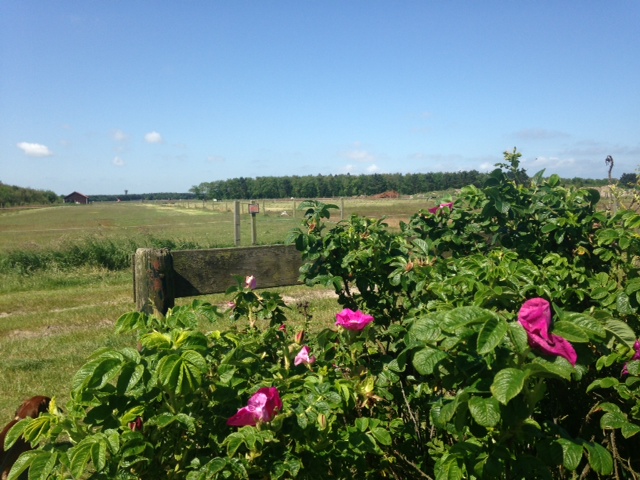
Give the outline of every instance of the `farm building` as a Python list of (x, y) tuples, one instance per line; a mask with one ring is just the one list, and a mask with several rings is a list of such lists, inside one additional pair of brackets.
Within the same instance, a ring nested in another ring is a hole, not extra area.
[(70, 194), (64, 197), (64, 202), (67, 203), (85, 204), (89, 204), (89, 196), (85, 195), (75, 191)]

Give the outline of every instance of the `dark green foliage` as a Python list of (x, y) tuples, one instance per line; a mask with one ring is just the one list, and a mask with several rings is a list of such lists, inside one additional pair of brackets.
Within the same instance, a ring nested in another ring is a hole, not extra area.
[[(21, 457), (9, 480), (28, 468), (31, 478), (164, 478), (185, 480), (236, 478), (353, 478), (512, 479), (639, 478), (640, 466), (637, 454), (640, 434), (640, 246), (640, 215), (625, 209), (611, 215), (596, 212), (597, 195), (592, 190), (564, 188), (557, 177), (521, 176), (515, 152), (505, 154), (505, 164), (490, 174), (483, 188), (465, 187), (451, 209), (446, 198), (440, 208), (419, 212), (398, 232), (389, 231), (383, 221), (354, 216), (337, 224), (326, 223), (336, 206), (309, 201), (301, 205), (306, 219), (289, 237), (305, 258), (300, 277), (309, 284), (333, 287), (345, 306), (375, 316), (375, 321), (358, 331), (332, 327), (310, 338), (286, 323), (286, 309), (278, 294), (254, 292), (242, 278), (228, 293), (233, 301), (224, 312), (202, 301), (174, 309), (163, 320), (133, 312), (118, 319), (117, 331), (138, 334), (139, 348), (103, 349), (92, 355), (74, 378), (72, 398), (64, 414), (54, 408), (41, 418), (20, 422), (7, 435), (8, 446), (21, 436), (42, 447)], [(575, 364), (537, 349), (530, 334), (517, 319), (523, 302), (540, 296), (551, 304), (551, 333), (568, 341), (578, 356)], [(262, 387), (277, 388), (283, 403), (282, 412), (253, 426), (229, 427), (226, 421)], [(250, 326), (216, 330), (215, 320), (222, 315), (249, 321)], [(316, 360), (309, 365), (293, 363), (304, 344)], [(202, 323), (212, 321), (214, 330), (203, 334)]]

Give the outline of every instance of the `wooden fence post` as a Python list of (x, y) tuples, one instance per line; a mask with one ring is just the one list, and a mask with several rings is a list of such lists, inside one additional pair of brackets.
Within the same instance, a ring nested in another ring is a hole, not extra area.
[(234, 204), (234, 241), (236, 247), (240, 246), (241, 240), (241, 235), (240, 216), (241, 212), (240, 207), (240, 202), (236, 200)]
[(175, 298), (173, 260), (169, 249), (156, 249), (140, 248), (136, 250), (134, 262), (134, 279), (136, 306), (138, 311), (163, 317), (169, 309), (173, 307)]

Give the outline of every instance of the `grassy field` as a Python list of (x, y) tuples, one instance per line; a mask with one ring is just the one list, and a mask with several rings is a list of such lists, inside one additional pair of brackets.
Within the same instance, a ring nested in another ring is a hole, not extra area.
[[(121, 346), (134, 344), (134, 338), (113, 335), (113, 326), (119, 316), (135, 308), (132, 296), (132, 273), (127, 266), (108, 268), (82, 263), (88, 256), (113, 255), (115, 249), (126, 262), (137, 247), (156, 246), (168, 241), (175, 247), (201, 248), (228, 247), (234, 244), (232, 202), (157, 203), (117, 203), (0, 211), (0, 263), (6, 266), (0, 272), (0, 425), (9, 422), (19, 404), (27, 397), (42, 394), (57, 397), (62, 405), (67, 402), (72, 377), (90, 354), (102, 345)], [(291, 308), (290, 322), (299, 324), (305, 320), (298, 308), (299, 303), (309, 302), (313, 330), (332, 325), (339, 306), (330, 291), (299, 286), (277, 289)], [(303, 213), (293, 211), (294, 200), (260, 202), (261, 212), (256, 219), (258, 244), (282, 243), (290, 230), (299, 224)], [(344, 218), (354, 213), (375, 217), (388, 216), (390, 225), (395, 225), (420, 209), (432, 206), (440, 199), (435, 197), (386, 200), (349, 199), (344, 201)], [(250, 244), (250, 216), (244, 213), (241, 222), (242, 246)], [(202, 298), (218, 306), (227, 304), (224, 294)], [(10, 258), (29, 267), (7, 266)], [(338, 221), (342, 215), (338, 210), (332, 219)], [(193, 299), (179, 299), (180, 305)], [(341, 200), (333, 200), (339, 206), (343, 206)], [(76, 262), (66, 262), (72, 256)]]

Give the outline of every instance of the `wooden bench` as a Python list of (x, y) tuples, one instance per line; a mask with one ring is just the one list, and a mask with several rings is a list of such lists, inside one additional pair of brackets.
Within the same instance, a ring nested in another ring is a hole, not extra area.
[(133, 261), (134, 283), (134, 300), (138, 311), (163, 316), (173, 307), (176, 298), (196, 296), (224, 292), (235, 283), (234, 276), (256, 276), (259, 288), (287, 286), (299, 284), (299, 269), (302, 264), (301, 255), (293, 246), (272, 245), (264, 246), (199, 250), (178, 250), (141, 248), (136, 251)]

